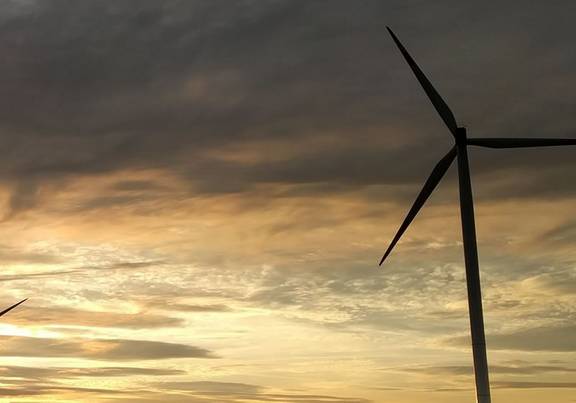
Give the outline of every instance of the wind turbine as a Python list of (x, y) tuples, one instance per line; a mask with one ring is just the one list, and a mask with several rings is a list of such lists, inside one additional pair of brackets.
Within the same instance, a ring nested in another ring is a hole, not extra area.
[(429, 81), (391, 29), (387, 27), (389, 33), (429, 98), (438, 113), (452, 134), (455, 140), (455, 144), (452, 148), (436, 165), (423, 187), (381, 260), (380, 265), (385, 261), (400, 238), (440, 181), (453, 161), (457, 157), (458, 165), (460, 204), (469, 311), (473, 356), (477, 403), (487, 403), (491, 402), (482, 305), (473, 202), (467, 151), (467, 145), (495, 148), (512, 148), (550, 146), (576, 145), (576, 139), (518, 138), (468, 138), (465, 128), (458, 126), (453, 113)]
[(25, 299), (7, 308), (0, 312), (0, 316), (2, 316), (18, 306), (26, 301), (28, 298)]

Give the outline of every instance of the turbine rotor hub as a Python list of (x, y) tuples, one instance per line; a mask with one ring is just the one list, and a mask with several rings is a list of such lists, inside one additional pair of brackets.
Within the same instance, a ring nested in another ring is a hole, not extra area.
[(466, 144), (467, 140), (467, 133), (466, 128), (462, 127), (458, 127), (456, 130), (456, 143), (459, 145)]

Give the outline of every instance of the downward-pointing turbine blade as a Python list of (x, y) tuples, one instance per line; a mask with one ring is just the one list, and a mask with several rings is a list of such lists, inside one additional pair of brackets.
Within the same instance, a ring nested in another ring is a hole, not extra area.
[(414, 60), (393, 32), (389, 27), (386, 27), (388, 31), (410, 67), (432, 103), (435, 108), (447, 126), (455, 137), (457, 136), (457, 124), (454, 115), (448, 106), (418, 66)]
[(0, 312), (0, 316), (2, 316), (18, 306), (27, 300), (28, 299), (25, 299), (21, 301)]
[(438, 163), (433, 170), (416, 199), (414, 203), (392, 241), (378, 265), (381, 265), (391, 252), (394, 247), (412, 221), (438, 184), (450, 166), (457, 154), (456, 147), (453, 147)]
[(466, 143), (470, 145), (494, 148), (510, 148), (533, 147), (559, 146), (568, 145), (576, 145), (576, 139), (558, 139), (536, 138), (470, 138)]

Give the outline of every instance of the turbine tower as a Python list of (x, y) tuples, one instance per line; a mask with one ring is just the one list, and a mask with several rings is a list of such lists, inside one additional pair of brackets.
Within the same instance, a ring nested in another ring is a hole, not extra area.
[(458, 168), (461, 218), (466, 274), (472, 345), (477, 403), (491, 403), (488, 365), (487, 360), (482, 303), (475, 226), (473, 201), (467, 152), (467, 145), (495, 148), (512, 148), (550, 146), (576, 145), (576, 139), (518, 138), (468, 138), (465, 128), (458, 126), (453, 113), (429, 81), (391, 29), (386, 27), (391, 36), (436, 110), (452, 134), (455, 140), (455, 144), (452, 148), (436, 165), (423, 187), (381, 260), (380, 265), (385, 261), (400, 238), (438, 184), (455, 158), (458, 158)]

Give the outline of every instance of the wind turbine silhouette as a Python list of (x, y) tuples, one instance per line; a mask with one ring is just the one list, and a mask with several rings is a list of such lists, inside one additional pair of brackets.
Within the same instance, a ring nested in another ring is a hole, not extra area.
[(7, 308), (0, 312), (0, 316), (2, 316), (18, 306), (26, 301), (28, 298), (25, 299)]
[(467, 151), (467, 145), (495, 148), (512, 148), (569, 145), (576, 145), (576, 139), (518, 138), (468, 138), (465, 128), (458, 126), (453, 113), (429, 81), (391, 29), (387, 27), (389, 33), (429, 98), (438, 113), (454, 137), (456, 143), (452, 148), (436, 165), (423, 187), (381, 260), (380, 265), (385, 261), (400, 238), (438, 184), (455, 158), (458, 158), (458, 168), (461, 218), (467, 286), (473, 357), (477, 399), (477, 403), (487, 403), (491, 402), (482, 305), (473, 202)]

